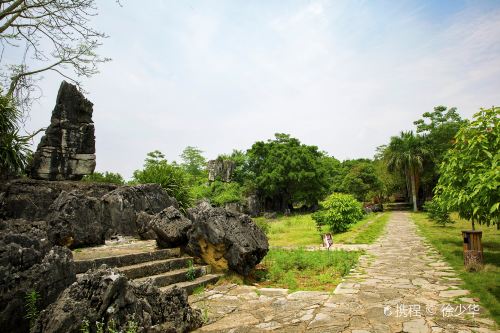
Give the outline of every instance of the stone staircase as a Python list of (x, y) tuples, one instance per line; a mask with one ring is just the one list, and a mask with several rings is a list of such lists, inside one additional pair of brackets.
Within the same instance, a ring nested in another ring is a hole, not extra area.
[(172, 249), (164, 249), (145, 252), (118, 255), (81, 260), (75, 259), (76, 274), (85, 273), (88, 269), (105, 264), (111, 267), (115, 267), (131, 280), (138, 282), (144, 282), (149, 279), (152, 279), (153, 283), (162, 290), (166, 290), (175, 286), (185, 289), (189, 295), (197, 288), (215, 283), (219, 279), (220, 275), (211, 273), (210, 266), (200, 265), (193, 264), (195, 258), (182, 255), (177, 247)]
[(383, 207), (384, 211), (408, 211), (412, 209), (412, 204), (409, 202), (395, 202), (393, 203), (387, 203), (383, 204)]

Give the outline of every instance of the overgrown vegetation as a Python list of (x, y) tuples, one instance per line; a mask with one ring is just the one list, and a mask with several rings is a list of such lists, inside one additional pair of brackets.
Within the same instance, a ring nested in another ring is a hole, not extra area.
[(463, 257), (463, 240), (461, 237), (461, 231), (469, 228), (469, 222), (458, 218), (457, 214), (452, 214), (451, 218), (456, 222), (445, 226), (436, 225), (424, 214), (420, 213), (416, 213), (411, 215), (422, 234), (426, 237), (445, 259), (454, 269), (465, 283), (464, 288), (471, 291), (473, 297), (479, 298), (481, 304), (488, 309), (494, 319), (500, 325), (500, 278), (500, 231), (493, 226), (482, 225), (483, 235), (482, 237), (484, 265), (483, 269), (477, 272), (467, 272), (464, 266)]
[(263, 270), (259, 271), (263, 280), (260, 284), (267, 287), (272, 287), (287, 288), (293, 290), (310, 290), (333, 291), (336, 285), (340, 282), (341, 278), (349, 272), (356, 264), (361, 252), (333, 251), (309, 251), (302, 249), (291, 250), (271, 249), (265, 258), (262, 263)]
[(319, 227), (323, 226), (327, 226), (330, 231), (334, 233), (345, 232), (353, 224), (360, 220), (363, 216), (363, 212), (361, 204), (352, 195), (339, 193), (333, 193), (320, 203), (320, 209), (311, 216), (316, 222)]
[(83, 177), (82, 181), (88, 182), (109, 183), (120, 185), (126, 184), (125, 183), (125, 181), (122, 176), (118, 173), (108, 172), (107, 171), (103, 173), (99, 172), (95, 172), (90, 175), (87, 175)]
[(156, 183), (161, 185), (165, 189), (168, 194), (176, 199), (182, 209), (185, 209), (192, 204), (192, 198), (191, 196), (188, 177), (185, 171), (176, 163), (170, 163), (166, 160), (164, 155), (159, 151), (154, 151), (147, 154), (147, 157), (143, 169), (134, 171), (133, 176), (134, 181), (138, 183)]

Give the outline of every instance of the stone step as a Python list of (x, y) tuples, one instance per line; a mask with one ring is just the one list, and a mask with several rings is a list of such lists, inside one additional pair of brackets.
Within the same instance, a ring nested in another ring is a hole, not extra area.
[(147, 252), (137, 253), (115, 256), (97, 258), (93, 259), (79, 260), (75, 260), (75, 268), (77, 274), (86, 272), (89, 268), (98, 267), (105, 264), (111, 267), (120, 267), (134, 265), (152, 261), (168, 259), (178, 257), (180, 256), (180, 248), (173, 248), (171, 249), (165, 249)]
[(187, 268), (190, 261), (193, 262), (193, 258), (188, 256), (184, 257), (174, 258), (169, 259), (152, 261), (140, 263), (139, 264), (121, 267), (117, 268), (130, 279), (136, 279), (144, 277), (156, 275), (183, 268)]
[(166, 291), (175, 286), (179, 287), (180, 288), (185, 289), (188, 294), (192, 294), (195, 289), (200, 286), (204, 287), (211, 284), (215, 284), (219, 279), (222, 275), (220, 274), (206, 274), (192, 281), (187, 281), (174, 284), (164, 287), (160, 288), (160, 290), (165, 291)]
[[(143, 283), (152, 278), (154, 286), (161, 287), (165, 287), (177, 283), (185, 282), (189, 280), (188, 275), (189, 268), (183, 268), (155, 275), (142, 277), (134, 280), (134, 281), (139, 283)], [(193, 266), (194, 271), (193, 276), (195, 279), (205, 275), (210, 272), (210, 266)]]

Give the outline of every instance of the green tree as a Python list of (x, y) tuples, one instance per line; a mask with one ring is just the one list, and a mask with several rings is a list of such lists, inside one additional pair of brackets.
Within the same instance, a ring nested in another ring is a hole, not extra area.
[(201, 154), (204, 152), (196, 147), (191, 146), (187, 146), (183, 151), (180, 156), (182, 161), (181, 166), (186, 172), (194, 177), (206, 177), (206, 158)]
[(457, 112), (456, 108), (448, 108), (445, 106), (436, 106), (432, 112), (427, 112), (422, 115), (422, 118), (414, 122), (416, 126), (416, 132), (422, 136), (422, 141), (429, 153), (429, 158), (425, 159), (423, 164), (421, 180), (421, 184), (425, 197), (430, 196), (439, 178), (439, 166), (442, 162), (445, 154), (452, 146), (455, 135), (464, 121)]
[(268, 208), (280, 211), (287, 209), (293, 209), (293, 204), (300, 203), (308, 205), (314, 205), (327, 194), (330, 185), (329, 172), (326, 166), (324, 153), (320, 152), (317, 147), (301, 144), (299, 140), (287, 134), (276, 134), (274, 140), (256, 142), (247, 152), (248, 156), (249, 169), (254, 179), (257, 193), (267, 204)]
[(172, 163), (168, 163), (164, 156), (160, 151), (156, 150), (147, 154), (147, 155), (143, 169), (134, 171), (133, 176), (134, 181), (138, 183), (156, 183), (161, 185), (166, 190), (168, 194), (176, 199), (182, 209), (188, 208), (192, 203), (191, 193), (189, 183), (188, 175), (179, 165)]
[(463, 125), (457, 133), (453, 147), (448, 151), (440, 168), (440, 177), (435, 192), (440, 201), (447, 211), (458, 211), (460, 217), (471, 220), (473, 230), (476, 223), (489, 225), (494, 223), (499, 227), (500, 201), (500, 130), (498, 126), (500, 117), (500, 108), (494, 106), (490, 109), (483, 109), (474, 115), (473, 120)]
[(419, 178), (423, 165), (424, 160), (429, 155), (420, 137), (411, 131), (407, 132), (401, 132), (399, 136), (395, 136), (391, 137), (389, 145), (385, 149), (384, 154), (386, 158), (388, 170), (392, 172), (396, 171), (402, 173), (405, 177), (407, 184), (408, 193), (411, 193), (411, 200), (413, 204), (413, 210), (417, 212), (417, 198)]
[(342, 162), (340, 166), (341, 170), (334, 178), (334, 182), (335, 186), (333, 191), (351, 194), (355, 196), (357, 200), (361, 201), (372, 200), (374, 196), (379, 196), (382, 189), (382, 184), (376, 172), (373, 161), (367, 159), (359, 159), (355, 160), (347, 160)]
[(103, 173), (99, 172), (95, 172), (89, 175), (85, 175), (82, 180), (83, 181), (88, 182), (109, 183), (120, 185), (126, 184), (122, 176), (118, 173), (108, 172), (107, 171)]

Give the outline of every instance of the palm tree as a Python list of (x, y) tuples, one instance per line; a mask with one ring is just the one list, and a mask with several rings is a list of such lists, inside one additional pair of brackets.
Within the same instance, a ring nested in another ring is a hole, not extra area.
[(411, 192), (413, 206), (413, 210), (417, 212), (417, 195), (419, 178), (422, 168), (424, 159), (429, 155), (423, 144), (420, 136), (416, 135), (411, 131), (406, 132), (401, 132), (399, 136), (395, 136), (391, 137), (390, 142), (384, 152), (384, 155), (387, 161), (387, 169), (392, 172), (396, 171), (401, 172), (405, 176), (408, 192)]

